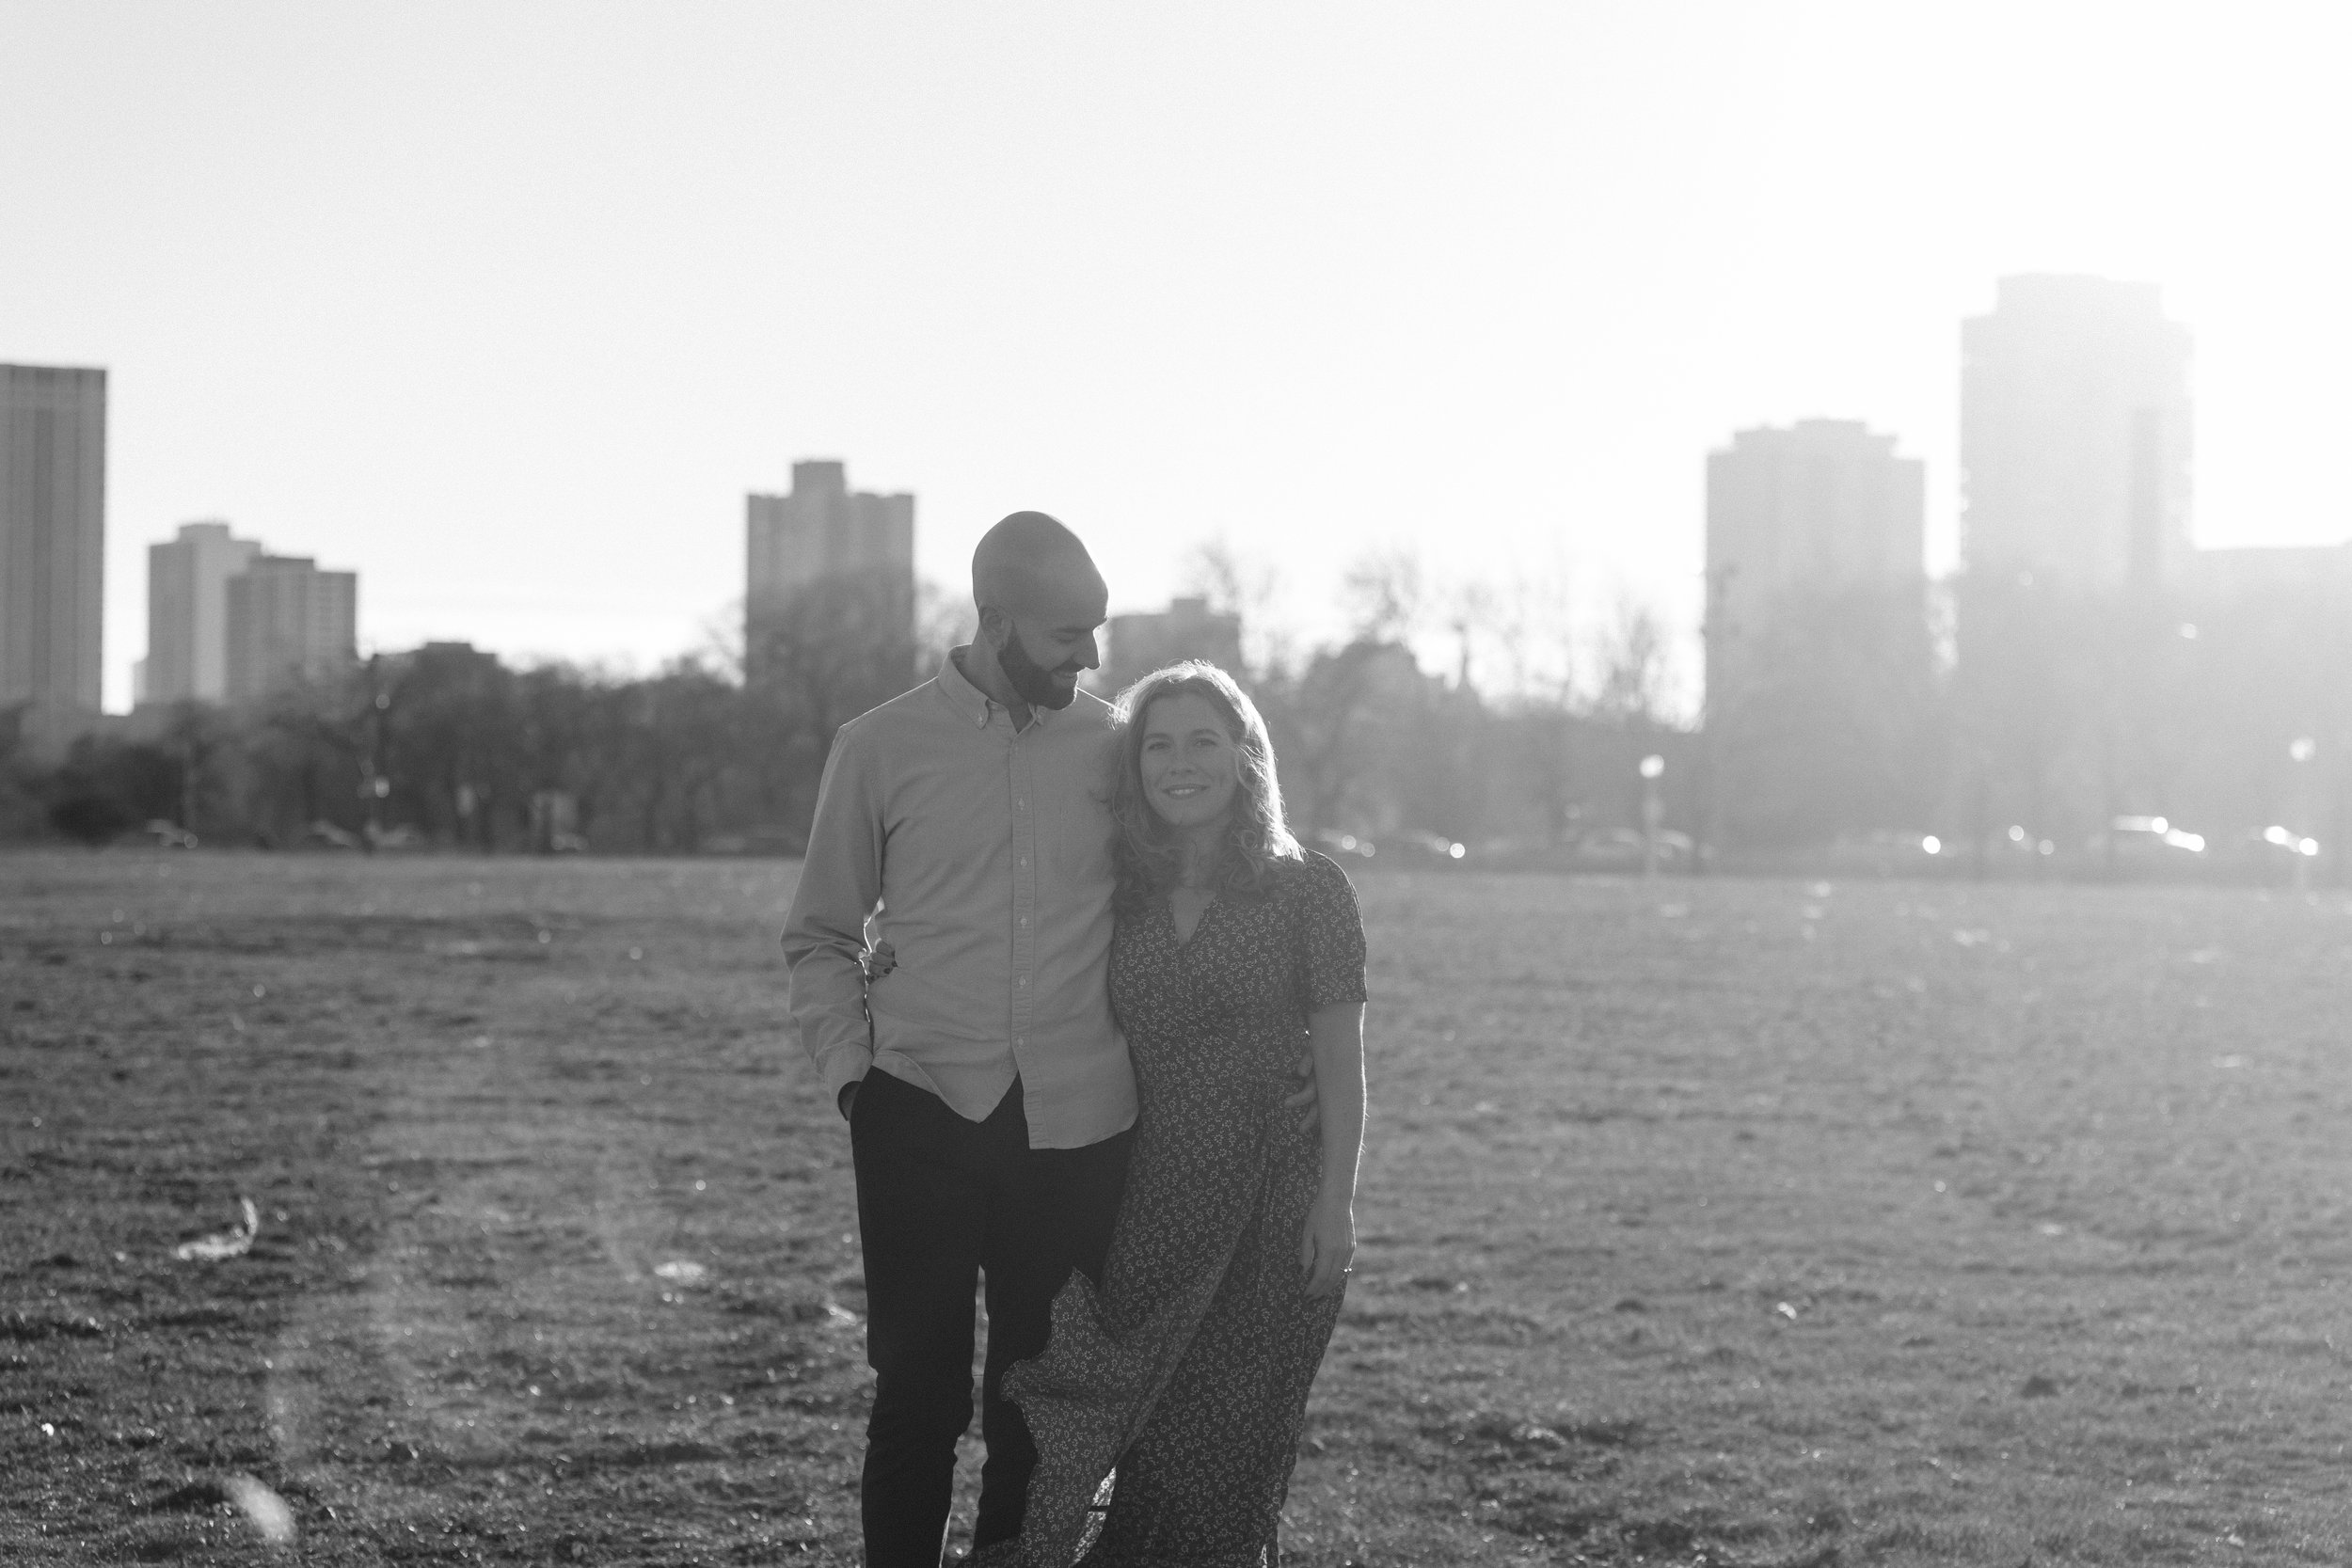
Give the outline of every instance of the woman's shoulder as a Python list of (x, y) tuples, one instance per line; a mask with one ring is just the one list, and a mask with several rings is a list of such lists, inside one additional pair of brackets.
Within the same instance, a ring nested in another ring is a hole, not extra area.
[(1353, 898), (1353, 885), (1345, 871), (1329, 856), (1301, 846), (1297, 859), (1280, 863), (1279, 880), (1284, 889), (1298, 896)]

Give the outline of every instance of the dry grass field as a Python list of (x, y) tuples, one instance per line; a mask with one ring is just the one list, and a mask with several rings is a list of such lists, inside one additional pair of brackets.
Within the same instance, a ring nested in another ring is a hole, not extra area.
[[(2344, 895), (1944, 884), (1632, 881), (1371, 874), (1374, 1118), (1357, 1285), (1316, 1396), (1289, 1514), (1293, 1563), (2342, 1563), (2351, 1560), (2352, 905)], [(0, 1561), (850, 1563), (865, 1376), (845, 1134), (785, 1037), (774, 941), (790, 865), (110, 854), (0, 857)], [(291, 1506), (295, 1546), (275, 1556), (230, 1497), (253, 1477)], [(181, 1262), (175, 1243), (230, 1224), (245, 1195), (262, 1221), (245, 1257)]]

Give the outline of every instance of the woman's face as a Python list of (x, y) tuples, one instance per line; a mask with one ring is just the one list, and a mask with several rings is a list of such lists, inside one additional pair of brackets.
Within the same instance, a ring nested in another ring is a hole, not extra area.
[(1228, 815), (1239, 785), (1239, 753), (1217, 707), (1202, 695), (1181, 692), (1151, 701), (1141, 720), (1140, 780), (1146, 800), (1164, 821), (1180, 830), (1219, 822)]

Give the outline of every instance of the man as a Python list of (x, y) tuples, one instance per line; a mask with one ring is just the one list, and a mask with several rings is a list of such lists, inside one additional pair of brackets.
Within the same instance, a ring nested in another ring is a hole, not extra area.
[[(1001, 1397), (1003, 1370), (1043, 1350), (1052, 1299), (1075, 1266), (1099, 1278), (1125, 1175), (1136, 1095), (1125, 1048), (1110, 1018), (1106, 981), (1113, 883), (1108, 791), (1117, 754), (1107, 705), (1075, 685), (1096, 664), (1107, 589), (1077, 536), (1041, 512), (1008, 515), (982, 539), (972, 565), (979, 636), (950, 655), (933, 680), (852, 721), (838, 733), (822, 782), (805, 864), (784, 933), (794, 1024), (850, 1125), (868, 1307), (867, 1355), (878, 1376), (861, 1486), (867, 1568), (937, 1568), (951, 1501), (955, 1446), (970, 1421), (975, 1277), (984, 1274), (990, 1327), (982, 1386), (983, 1472), (974, 1557), (1018, 1535), (1036, 1451), (1017, 1408)], [(869, 915), (896, 962), (868, 984), (861, 962)]]

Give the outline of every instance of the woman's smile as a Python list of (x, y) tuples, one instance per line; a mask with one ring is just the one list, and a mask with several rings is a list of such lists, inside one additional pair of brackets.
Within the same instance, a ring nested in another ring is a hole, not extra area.
[(1184, 693), (1155, 700), (1137, 721), (1145, 728), (1138, 762), (1148, 799), (1162, 819), (1179, 830), (1200, 830), (1221, 820), (1231, 806), (1238, 784), (1238, 752), (1222, 718), (1204, 697)]

